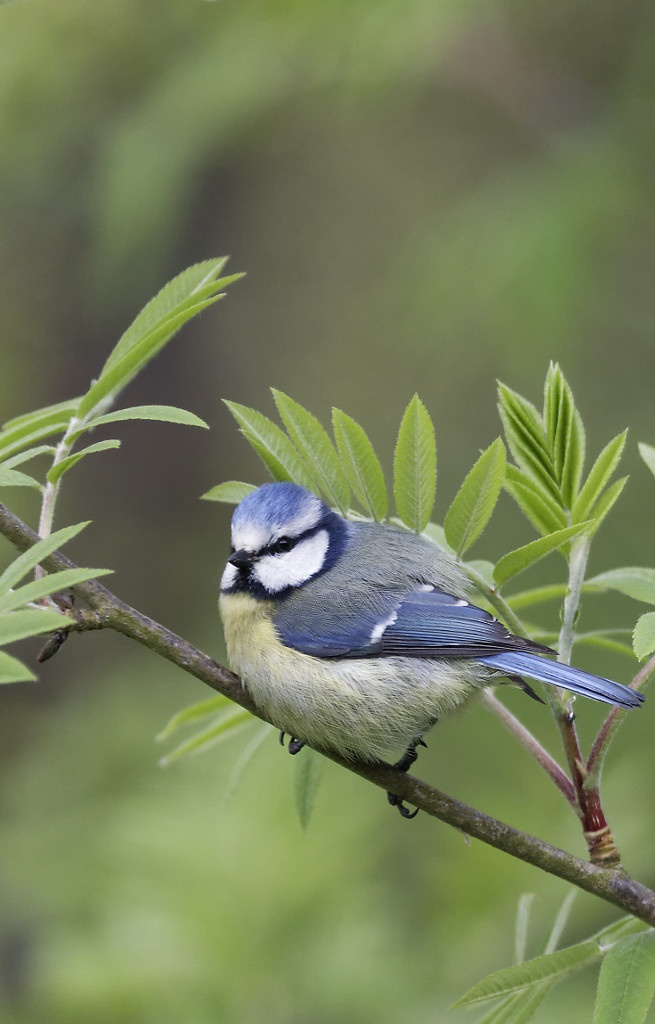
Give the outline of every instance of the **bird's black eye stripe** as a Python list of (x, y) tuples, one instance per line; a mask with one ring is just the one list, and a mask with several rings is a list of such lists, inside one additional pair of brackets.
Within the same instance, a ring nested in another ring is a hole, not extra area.
[(289, 552), (296, 544), (296, 540), (292, 538), (283, 536), (273, 543), (268, 546), (267, 553), (274, 554)]

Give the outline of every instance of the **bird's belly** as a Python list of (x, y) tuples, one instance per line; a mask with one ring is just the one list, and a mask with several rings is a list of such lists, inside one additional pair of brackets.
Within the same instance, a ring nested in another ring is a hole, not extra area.
[(244, 595), (221, 596), (221, 609), (230, 664), (251, 694), (258, 708), (280, 729), (319, 748), (336, 750), (346, 757), (365, 760), (383, 759), (403, 751), (439, 719), (465, 702), (480, 685), (481, 674), (470, 662), (405, 658), (321, 659), (303, 654), (281, 644), (270, 619), (271, 607)]

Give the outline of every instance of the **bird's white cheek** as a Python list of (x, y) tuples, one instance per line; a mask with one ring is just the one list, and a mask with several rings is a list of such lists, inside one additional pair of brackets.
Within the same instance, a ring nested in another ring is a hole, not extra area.
[(227, 563), (222, 576), (220, 587), (222, 591), (227, 591), (233, 586), (238, 576), (238, 570), (234, 565)]
[(301, 585), (319, 572), (323, 566), (329, 543), (328, 533), (322, 529), (311, 537), (299, 542), (292, 550), (282, 555), (266, 555), (255, 564), (253, 575), (269, 593), (277, 593), (287, 588)]

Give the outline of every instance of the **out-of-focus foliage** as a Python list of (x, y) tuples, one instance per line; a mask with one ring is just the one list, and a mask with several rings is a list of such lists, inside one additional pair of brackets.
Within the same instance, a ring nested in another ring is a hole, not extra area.
[[(261, 480), (259, 462), (238, 442), (219, 397), (260, 408), (271, 383), (326, 418), (332, 404), (364, 424), (389, 473), (397, 423), (412, 393), (420, 392), (441, 439), (437, 519), (441, 520), (465, 471), (498, 433), (494, 379), (537, 400), (548, 361), (559, 360), (585, 413), (590, 451), (630, 426), (624, 461), (632, 480), (598, 536), (592, 572), (651, 563), (653, 481), (636, 454), (636, 440), (654, 444), (655, 202), (652, 142), (654, 11), (636, 0), (444, 2), (378, 0), (295, 2), (29, 0), (0, 6), (0, 401), (4, 419), (84, 393), (101, 361), (147, 297), (184, 266), (226, 251), (250, 276), (128, 391), (130, 405), (164, 402), (192, 408), (214, 429), (187, 433), (165, 424), (116, 424), (133, 455), (77, 468), (77, 487), (62, 495), (61, 521), (95, 520), (78, 541), (80, 563), (115, 566), (117, 593), (221, 657), (215, 597), (227, 542), (227, 514), (194, 499), (219, 479)], [(519, 892), (537, 886), (544, 921), (551, 921), (563, 887), (420, 818), (411, 826), (390, 817), (379, 795), (331, 768), (306, 835), (298, 827), (288, 785), (290, 759), (272, 742), (262, 744), (226, 810), (222, 802), (240, 743), (160, 772), (151, 738), (179, 705), (207, 694), (113, 638), (92, 635), (72, 639), (33, 686), (1, 693), (0, 974), (4, 1016), (15, 1021), (206, 1022), (461, 1020), (448, 1006), (474, 981), (511, 960), (510, 937)], [(571, 849), (578, 839), (565, 809), (490, 716), (475, 709), (436, 732), (420, 771), (447, 791)], [(632, 872), (651, 883), (654, 788), (650, 711), (616, 742), (605, 786), (609, 817)], [(491, 559), (530, 540), (530, 530), (503, 495), (498, 514), (475, 551)], [(586, 1019), (594, 979), (581, 974), (549, 999), (546, 1019)], [(571, 944), (608, 922), (603, 910), (584, 898), (562, 942)], [(595, 654), (588, 666), (625, 679), (623, 661)], [(535, 704), (524, 713), (552, 750), (557, 744)], [(25, 487), (20, 506), (33, 523), (37, 497)], [(590, 599), (585, 605), (584, 629), (602, 628)], [(628, 627), (635, 613), (626, 596), (616, 608)], [(596, 712), (579, 709), (581, 731)]]

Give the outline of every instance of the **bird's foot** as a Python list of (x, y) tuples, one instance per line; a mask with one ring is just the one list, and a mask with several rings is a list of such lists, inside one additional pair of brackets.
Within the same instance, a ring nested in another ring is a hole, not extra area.
[(415, 818), (419, 810), (417, 807), (414, 811), (410, 811), (408, 807), (403, 803), (403, 798), (389, 791), (388, 790), (387, 795), (388, 802), (391, 806), (396, 807), (401, 816), (405, 819), (408, 820)]
[[(288, 745), (288, 750), (291, 755), (297, 754), (306, 745), (306, 741), (294, 737), (290, 737)], [(280, 744), (284, 746), (285, 732), (281, 730), (279, 738)]]
[[(417, 759), (418, 755), (417, 746), (427, 747), (425, 743), (421, 738), (419, 738), (410, 744), (404, 754), (393, 766), (397, 770), (404, 773), (408, 772)], [(418, 813), (418, 807), (412, 813), (405, 805), (402, 798), (393, 793), (388, 791), (387, 796), (390, 805), (396, 807), (403, 818), (409, 820), (415, 817)]]

